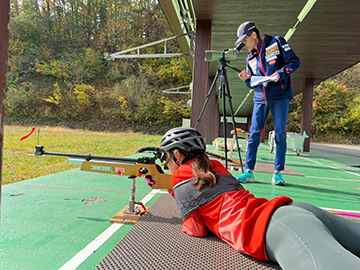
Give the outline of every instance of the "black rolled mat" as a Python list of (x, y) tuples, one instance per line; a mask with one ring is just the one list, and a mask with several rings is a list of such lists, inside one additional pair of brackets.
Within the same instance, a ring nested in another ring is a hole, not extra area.
[(260, 261), (238, 252), (227, 244), (221, 241), (214, 235), (210, 235), (203, 238), (198, 238), (192, 237), (182, 232), (181, 220), (174, 200), (169, 194), (163, 194), (159, 198), (140, 219), (129, 232), (103, 260), (95, 269), (127, 269), (131, 270), (144, 269), (154, 269), (158, 270), (167, 269), (178, 269), (195, 270), (204, 269), (208, 270), (213, 269), (240, 269), (244, 270), (271, 269), (281, 269), (278, 264)]

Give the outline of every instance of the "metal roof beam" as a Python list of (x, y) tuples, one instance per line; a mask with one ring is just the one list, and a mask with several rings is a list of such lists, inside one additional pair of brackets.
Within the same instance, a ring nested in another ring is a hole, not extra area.
[(192, 94), (192, 91), (181, 91), (180, 90), (185, 88), (189, 88), (189, 90), (191, 90), (192, 86), (191, 83), (190, 85), (178, 87), (165, 90), (160, 91), (163, 93), (172, 94)]
[[(183, 34), (179, 35), (153, 42), (133, 48), (129, 49), (119, 52), (110, 54), (106, 53), (104, 54), (105, 58), (109, 59), (124, 58), (153, 58), (186, 56), (193, 56), (194, 54), (194, 37), (195, 33), (193, 32)], [(177, 38), (183, 36), (188, 36), (186, 35), (190, 35), (191, 44), (190, 48), (189, 53), (168, 53), (167, 50), (167, 41), (169, 41)], [(140, 49), (146, 48), (154, 45), (161, 44), (159, 43), (164, 43), (164, 52), (162, 53), (148, 54), (141, 54)], [(133, 52), (136, 51), (136, 54), (127, 54)]]

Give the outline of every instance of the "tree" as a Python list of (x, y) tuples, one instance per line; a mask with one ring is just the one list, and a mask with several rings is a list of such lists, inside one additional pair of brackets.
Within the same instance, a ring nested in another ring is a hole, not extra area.
[[(110, 61), (103, 57), (105, 52), (111, 53), (141, 45), (173, 35), (156, 0), (14, 0), (11, 14), (8, 71), (8, 86), (7, 119), (27, 119), (31, 114), (31, 119), (38, 121), (68, 122), (73, 121), (109, 121), (109, 127), (128, 126), (128, 122), (137, 128), (157, 132), (168, 125), (181, 124), (181, 117), (187, 114), (188, 109), (178, 108), (178, 104), (185, 104), (188, 97), (171, 95), (166, 96), (166, 103), (162, 97), (161, 90), (189, 84), (192, 76), (184, 58), (168, 59), (129, 59)], [(175, 40), (167, 43), (167, 51), (179, 52), (178, 45)], [(163, 51), (163, 43), (143, 50), (148, 53)], [(177, 117), (170, 116), (172, 107), (176, 113)], [(26, 104), (26, 108), (22, 108), (20, 104)]]

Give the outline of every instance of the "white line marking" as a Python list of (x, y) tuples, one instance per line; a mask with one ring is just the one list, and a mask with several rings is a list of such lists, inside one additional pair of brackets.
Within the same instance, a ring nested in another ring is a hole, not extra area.
[[(345, 172), (351, 174), (355, 175), (360, 177), (360, 174), (355, 173), (348, 171), (335, 167), (328, 165), (324, 165), (326, 166), (327, 166), (331, 168)], [(307, 158), (301, 157), (299, 158), (301, 158), (312, 162), (320, 165), (323, 165), (322, 163), (318, 162), (315, 161)], [(326, 178), (329, 179), (331, 178)], [(341, 179), (344, 180), (346, 179)], [(355, 181), (357, 180), (352, 180)], [(307, 175), (306, 177), (308, 177)], [(339, 178), (338, 180), (340, 180)]]
[(347, 179), (337, 178), (329, 178), (325, 177), (309, 176), (305, 176), (305, 178), (309, 178), (322, 179), (328, 180), (339, 181), (341, 180), (342, 181), (358, 182), (360, 182), (360, 180)]
[(299, 158), (312, 162), (313, 163), (315, 163), (320, 165), (324, 165), (321, 163), (308, 158), (300, 157)]
[[(112, 224), (112, 225), (97, 237), (83, 249), (79, 252), (59, 269), (60, 270), (74, 270), (108, 240), (115, 232), (121, 228), (123, 224), (115, 223)], [(153, 189), (149, 194), (144, 197), (141, 201), (144, 205), (149, 202), (152, 198), (152, 197), (158, 193), (168, 193), (165, 191), (161, 191), (158, 189)]]
[(64, 265), (60, 268), (58, 269), (62, 270), (66, 270), (75, 269), (82, 263), (92, 254), (107, 240), (119, 229), (121, 228), (123, 224), (114, 223), (90, 243), (82, 250), (78, 253)]
[(328, 167), (333, 168), (344, 172), (358, 176), (360, 176), (360, 174), (355, 173), (341, 169), (336, 167), (330, 166)]
[(329, 208), (319, 207), (322, 209), (329, 211), (337, 211), (341, 212), (354, 213), (359, 213), (360, 215), (360, 211), (349, 210), (337, 209)]

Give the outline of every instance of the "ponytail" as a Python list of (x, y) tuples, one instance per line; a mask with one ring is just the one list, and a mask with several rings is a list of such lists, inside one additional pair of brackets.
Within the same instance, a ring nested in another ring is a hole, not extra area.
[(216, 172), (211, 168), (210, 160), (208, 156), (202, 151), (198, 153), (197, 153), (196, 157), (191, 164), (192, 170), (196, 177), (196, 180), (194, 184), (195, 188), (195, 189), (199, 190), (205, 186), (206, 184), (210, 187), (214, 186), (216, 184), (217, 176)]

